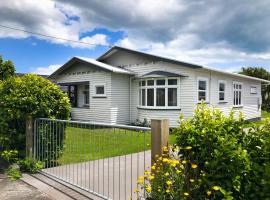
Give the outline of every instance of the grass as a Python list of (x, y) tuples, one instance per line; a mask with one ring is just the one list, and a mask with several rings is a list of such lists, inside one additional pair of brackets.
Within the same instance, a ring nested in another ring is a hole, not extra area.
[(248, 121), (245, 125), (245, 128), (248, 128), (252, 126), (253, 125), (262, 125), (265, 119), (265, 118), (269, 118), (270, 116), (270, 112), (264, 111), (262, 111), (261, 116), (263, 119), (259, 121), (249, 122)]
[[(94, 160), (111, 157), (128, 154), (134, 153), (150, 149), (151, 137), (150, 133), (148, 132), (145, 133), (128, 130), (120, 129), (94, 129), (90, 130), (81, 128), (67, 127), (66, 132), (65, 143), (63, 153), (61, 157), (58, 161), (62, 164), (67, 164), (87, 161)], [(176, 137), (175, 135), (169, 135), (169, 143), (174, 145)]]

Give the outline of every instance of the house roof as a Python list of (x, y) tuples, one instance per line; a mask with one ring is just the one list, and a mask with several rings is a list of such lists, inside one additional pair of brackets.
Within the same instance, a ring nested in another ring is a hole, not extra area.
[(187, 76), (182, 74), (169, 72), (167, 71), (153, 71), (148, 73), (147, 73), (139, 77), (140, 78), (152, 78), (167, 77), (187, 77)]
[(133, 54), (142, 55), (147, 57), (152, 58), (155, 60), (157, 60), (171, 63), (178, 64), (188, 67), (195, 68), (202, 68), (202, 66), (200, 65), (189, 63), (181, 61), (171, 58), (169, 58), (161, 56), (148, 53), (143, 52), (130, 49), (122, 47), (116, 46), (114, 46), (106, 52), (104, 54), (97, 58), (98, 61), (100, 61), (108, 57), (109, 57), (117, 51), (119, 50), (121, 51), (125, 51)]
[(124, 51), (133, 54), (145, 56), (151, 58), (152, 58), (155, 60), (171, 63), (180, 65), (186, 67), (188, 67), (196, 69), (203, 69), (215, 72), (233, 76), (250, 79), (253, 80), (264, 82), (270, 84), (270, 81), (263, 79), (253, 77), (236, 73), (227, 72), (223, 70), (221, 70), (215, 69), (210, 67), (197, 64), (190, 63), (177, 60), (178, 59), (169, 58), (161, 56), (143, 52), (130, 49), (117, 46), (114, 46), (98, 58), (96, 59), (99, 61), (101, 61), (107, 58), (108, 57), (112, 56), (115, 52), (120, 51)]
[(51, 78), (56, 75), (62, 72), (67, 69), (75, 63), (80, 62), (78, 63), (83, 63), (87, 65), (93, 65), (103, 69), (103, 70), (110, 71), (116, 73), (126, 74), (133, 75), (134, 73), (128, 70), (122, 68), (109, 65), (98, 61), (93, 59), (81, 57), (74, 57), (72, 58), (49, 76), (49, 78)]

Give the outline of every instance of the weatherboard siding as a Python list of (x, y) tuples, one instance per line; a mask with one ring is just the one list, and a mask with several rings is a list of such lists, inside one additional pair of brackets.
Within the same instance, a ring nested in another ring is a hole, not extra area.
[(121, 124), (129, 124), (130, 122), (130, 94), (130, 79), (128, 75), (119, 74), (113, 73), (111, 77), (111, 84), (112, 82), (111, 89), (111, 121), (112, 123)]
[[(90, 97), (89, 108), (72, 108), (72, 119), (78, 120), (109, 123), (113, 123), (111, 112), (112, 112), (111, 99), (111, 72), (102, 71), (100, 70), (96, 70), (95, 68), (91, 69), (91, 68), (78, 65), (73, 67), (68, 71), (64, 73), (57, 77), (57, 82), (62, 84), (67, 83), (77, 83), (84, 82), (88, 81), (90, 85), (89, 89)], [(95, 97), (95, 85), (102, 85), (105, 84), (106, 97)], [(79, 95), (78, 102), (83, 102), (83, 96)], [(78, 94), (81, 94), (82, 90), (82, 86), (79, 86)]]

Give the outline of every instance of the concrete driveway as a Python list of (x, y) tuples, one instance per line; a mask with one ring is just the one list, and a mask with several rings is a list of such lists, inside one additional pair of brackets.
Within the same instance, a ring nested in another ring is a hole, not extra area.
[(41, 192), (37, 189), (27, 184), (20, 180), (15, 181), (11, 181), (6, 177), (5, 176), (0, 174), (0, 199), (3, 200), (51, 200), (51, 198), (47, 195)]
[(137, 195), (133, 192), (137, 187), (137, 181), (138, 177), (144, 174), (144, 169), (146, 169), (146, 166), (150, 166), (151, 160), (151, 151), (147, 151), (127, 155), (86, 162), (79, 163), (67, 165), (44, 169), (43, 172), (47, 173), (54, 176), (61, 178), (61, 179), (90, 191), (94, 192), (109, 198), (110, 199), (122, 199), (124, 200), (132, 198), (132, 199), (136, 199)]

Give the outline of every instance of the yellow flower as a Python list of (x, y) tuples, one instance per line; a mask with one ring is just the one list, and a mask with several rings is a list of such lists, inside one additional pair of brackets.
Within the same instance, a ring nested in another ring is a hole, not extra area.
[(185, 164), (188, 162), (185, 160), (183, 160), (182, 163)]
[(195, 180), (193, 179), (188, 180), (191, 182), (195, 182)]
[(211, 191), (207, 191), (207, 195), (210, 196), (211, 195)]
[(181, 173), (181, 170), (176, 170), (177, 175), (178, 174)]
[(145, 170), (144, 174), (147, 175), (149, 175), (151, 173), (147, 170)]
[(157, 154), (154, 156), (157, 158), (160, 156)]
[(165, 145), (163, 148), (163, 151), (168, 151), (168, 149)]
[(153, 180), (155, 178), (152, 174), (149, 178), (149, 180)]
[(220, 187), (218, 186), (213, 186), (212, 189), (216, 191), (220, 190)]
[(163, 158), (163, 162), (165, 163), (169, 161), (168, 160), (167, 158)]
[(167, 172), (166, 171), (165, 176), (169, 176), (169, 173)]
[(169, 193), (171, 191), (168, 189), (167, 188), (166, 193)]
[(140, 190), (136, 189), (135, 188), (134, 193), (139, 193), (139, 191)]
[(166, 182), (168, 186), (172, 185), (172, 181), (168, 181)]
[(154, 166), (152, 166), (151, 169), (154, 170), (157, 168)]
[(151, 186), (147, 186), (146, 188), (147, 192), (151, 192), (152, 190)]
[(190, 146), (185, 147), (186, 150), (191, 150), (193, 148)]
[(161, 189), (158, 189), (158, 192), (161, 192)]
[(144, 176), (140, 176), (137, 181), (138, 184), (143, 184), (144, 182)]
[(191, 164), (191, 166), (194, 170), (195, 169), (199, 166), (196, 164)]
[(185, 192), (184, 193), (185, 196), (189, 196), (189, 193)]

